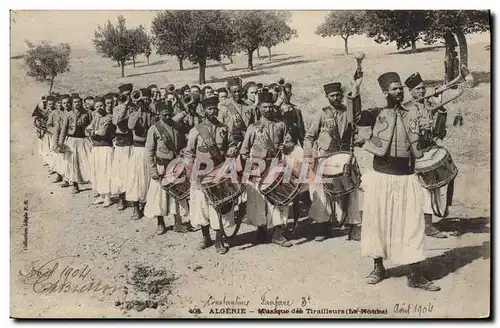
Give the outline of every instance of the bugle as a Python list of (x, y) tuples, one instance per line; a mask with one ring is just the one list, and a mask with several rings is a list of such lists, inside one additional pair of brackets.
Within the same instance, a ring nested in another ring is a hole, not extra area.
[[(464, 65), (460, 70), (460, 74), (456, 78), (440, 87), (436, 89), (435, 89), (433, 93), (422, 97), (415, 100), (417, 101), (437, 96), (442, 93), (448, 90), (449, 89), (459, 86), (461, 84), (466, 82), (466, 78), (464, 77), (469, 76), (470, 72)], [(458, 97), (458, 96), (454, 98), (450, 100), (450, 101)]]

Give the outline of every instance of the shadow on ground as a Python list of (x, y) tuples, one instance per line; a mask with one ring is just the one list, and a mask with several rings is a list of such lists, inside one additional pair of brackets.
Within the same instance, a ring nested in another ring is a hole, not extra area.
[(429, 52), (438, 51), (441, 49), (445, 48), (445, 46), (443, 45), (436, 45), (436, 46), (417, 48), (417, 49), (413, 51), (412, 49), (394, 52), (388, 53), (388, 55), (409, 55), (419, 53)]
[[(438, 256), (428, 258), (420, 264), (420, 269), (422, 274), (429, 280), (437, 280), (441, 279), (476, 260), (480, 258), (485, 259), (490, 259), (490, 242), (483, 242), (482, 245), (462, 247), (450, 250)], [(387, 277), (402, 277), (406, 275), (407, 270), (407, 266), (405, 265), (392, 268), (387, 270)]]
[(486, 226), (492, 221), (487, 217), (478, 217), (476, 218), (447, 218), (442, 220), (435, 224), (439, 230), (447, 232), (454, 232), (454, 235), (459, 236), (468, 233), (490, 233), (490, 227)]

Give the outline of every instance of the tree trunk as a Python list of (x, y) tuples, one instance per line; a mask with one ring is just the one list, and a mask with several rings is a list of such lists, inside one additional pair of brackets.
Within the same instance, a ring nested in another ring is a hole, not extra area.
[(255, 51), (254, 49), (252, 50), (248, 49), (247, 52), (248, 50), (248, 69), (252, 70), (252, 72), (254, 68), (253, 65), (253, 52)]
[(121, 65), (120, 61), (117, 61), (118, 67), (122, 66)]
[(147, 60), (147, 65), (151, 64), (150, 63), (149, 58), (151, 56), (148, 56), (150, 55), (146, 56)]
[(445, 43), (445, 63), (444, 61), (445, 69), (445, 83), (449, 82), (449, 81), (453, 80), (454, 76), (453, 63), (453, 52), (455, 48), (455, 41), (453, 35), (449, 32), (448, 32), (444, 35)]
[(184, 70), (183, 65), (183, 58), (178, 56), (177, 55), (179, 66), (179, 70), (182, 71)]
[(269, 56), (269, 62), (273, 61), (272, 60), (272, 58), (271, 47), (267, 47)]
[(48, 94), (51, 94), (53, 88), (55, 76), (52, 76), (51, 78), (49, 91)]
[(349, 54), (348, 49), (348, 36), (344, 37), (342, 37), (344, 40), (344, 45), (345, 55), (348, 55)]
[(229, 59), (231, 64), (235, 64), (234, 63), (232, 56), (228, 56), (228, 60)]
[(460, 68), (464, 65), (467, 69), (468, 67), (468, 48), (466, 38), (464, 34), (461, 30), (457, 30), (454, 32), (457, 38), (459, 46), (459, 50)]
[(120, 62), (121, 72), (121, 76), (123, 79), (124, 75), (124, 70), (125, 64), (125, 60), (124, 60)]
[(413, 39), (411, 41), (411, 46), (412, 52), (415, 52), (417, 48), (416, 47), (416, 41), (417, 40)]
[(256, 50), (257, 52), (257, 56), (259, 60), (261, 59), (260, 55), (260, 51), (258, 47)]
[(135, 61), (136, 57), (134, 55), (132, 58), (133, 62), (133, 66), (135, 69), (136, 65), (136, 62)]
[(206, 58), (201, 58), (198, 60), (199, 66), (199, 84), (206, 84), (205, 78), (206, 62)]

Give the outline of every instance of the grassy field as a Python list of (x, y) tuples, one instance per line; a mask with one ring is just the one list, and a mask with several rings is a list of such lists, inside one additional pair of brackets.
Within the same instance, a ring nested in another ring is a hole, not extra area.
[[(302, 226), (302, 235), (290, 250), (268, 245), (249, 246), (254, 229), (244, 224), (230, 252), (223, 259), (212, 250), (200, 252), (195, 249), (200, 233), (180, 235), (169, 232), (162, 238), (155, 237), (155, 223), (149, 220), (130, 221), (128, 212), (91, 207), (92, 198), (89, 192), (74, 196), (67, 190), (50, 183), (35, 149), (33, 129), (30, 116), (33, 108), (48, 87), (27, 78), (20, 59), (11, 59), (11, 315), (54, 316), (125, 316), (129, 317), (192, 316), (186, 311), (193, 306), (198, 306), (209, 296), (234, 298), (239, 295), (258, 305), (263, 293), (299, 302), (301, 296), (311, 297), (311, 306), (318, 308), (336, 308), (359, 307), (388, 309), (390, 317), (405, 317), (392, 312), (395, 303), (435, 304), (434, 311), (422, 317), (475, 317), (488, 315), (490, 278), (490, 134), (491, 93), (489, 44), (471, 42), (469, 46), (469, 66), (478, 83), (474, 88), (466, 89), (462, 97), (448, 106), (449, 116), (448, 137), (442, 142), (449, 150), (459, 170), (450, 217), (440, 223), (443, 230), (457, 235), (444, 240), (428, 239), (428, 264), (433, 273), (431, 277), (444, 289), (440, 292), (432, 294), (407, 288), (403, 277), (396, 267), (393, 278), (374, 286), (365, 286), (363, 279), (371, 268), (370, 260), (359, 257), (359, 244), (345, 241), (345, 237), (333, 238), (319, 244), (311, 241), (315, 226)], [(128, 267), (135, 263), (166, 267), (178, 276), (167, 306), (157, 310), (123, 312), (114, 306), (114, 298), (65, 294), (34, 294), (31, 288), (18, 280), (18, 270), (35, 260), (68, 253), (79, 254), (82, 260), (92, 264), (92, 274), (100, 278), (122, 283)], [(255, 59), (255, 71), (247, 71), (245, 56), (237, 56), (226, 72), (217, 63), (210, 63), (206, 73), (208, 84), (221, 87), (229, 76), (241, 76), (244, 81), (273, 82), (283, 77), (294, 86), (294, 102), (302, 109), (307, 123), (327, 103), (321, 85), (334, 81), (347, 81), (357, 67), (354, 57), (336, 54), (329, 48), (293, 47), (285, 45), (274, 49), (273, 61)], [(126, 78), (120, 78), (120, 70), (113, 61), (101, 58), (94, 51), (73, 49), (71, 71), (57, 78), (54, 90), (61, 92), (78, 92), (82, 95), (107, 93), (126, 81), (142, 87), (155, 83), (162, 87), (172, 82), (176, 85), (197, 84), (198, 68), (185, 61), (185, 71), (179, 72), (176, 59), (151, 55), (151, 65), (146, 65), (144, 58), (139, 58), (135, 69), (130, 63), (125, 69)], [(396, 71), (404, 79), (416, 70), (432, 85), (440, 84), (443, 77), (444, 48), (431, 47), (414, 54), (394, 53), (394, 47), (371, 46), (357, 49), (366, 52), (367, 57), (363, 63), (365, 78), (361, 89), (363, 105), (367, 107), (383, 105), (383, 98), (376, 80), (379, 75), (387, 71)], [(30, 203), (30, 243), (28, 251), (22, 251), (23, 229), (23, 202), (27, 198)], [(357, 155), (362, 171), (370, 165), (370, 155), (357, 149)], [(465, 126), (453, 127), (451, 123), (457, 110), (461, 110)]]

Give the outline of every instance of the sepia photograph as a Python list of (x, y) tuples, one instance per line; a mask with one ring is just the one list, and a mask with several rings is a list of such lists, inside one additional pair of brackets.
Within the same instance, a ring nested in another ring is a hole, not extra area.
[(10, 242), (10, 317), (14, 319), (96, 318), (159, 319), (486, 319), (492, 315), (491, 237), (492, 51), (491, 11), (487, 10), (121, 10), (51, 10), (10, 10)]

